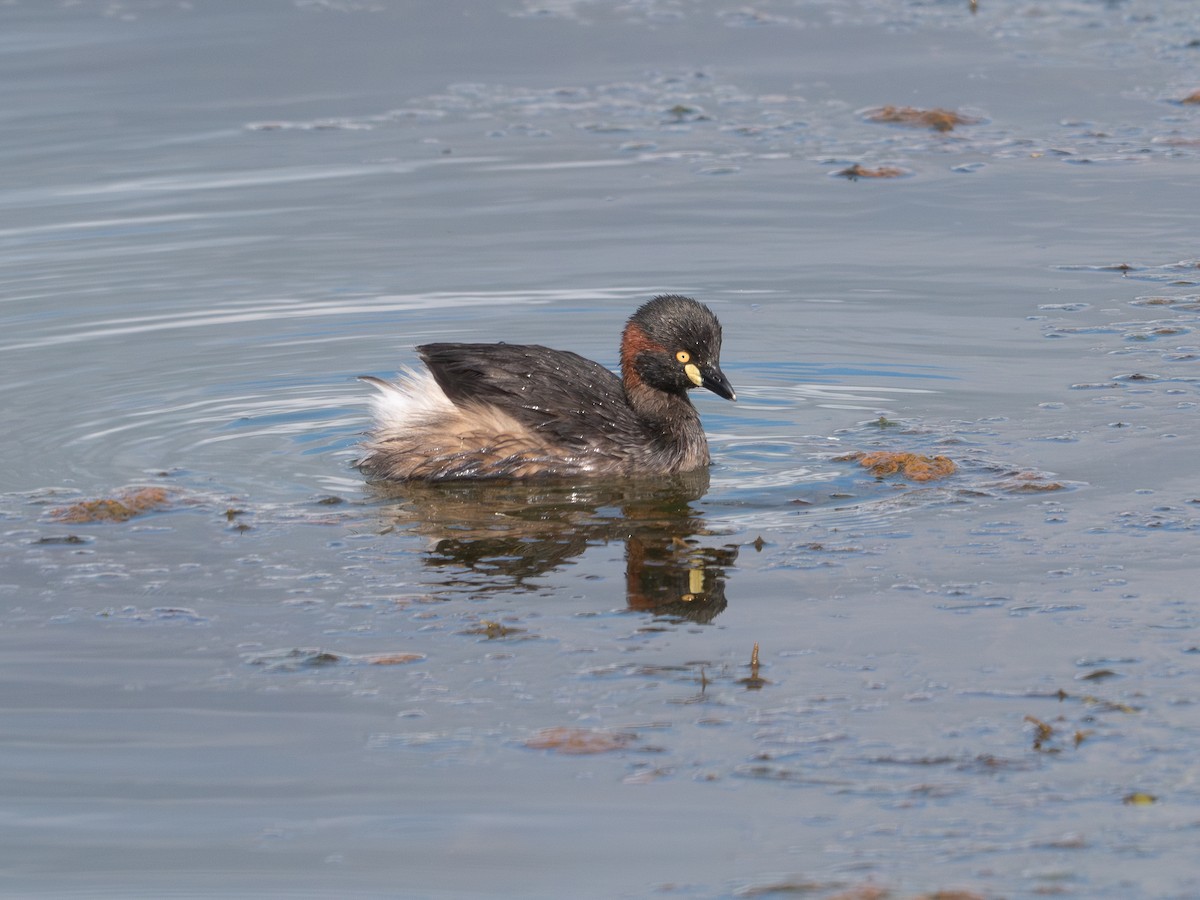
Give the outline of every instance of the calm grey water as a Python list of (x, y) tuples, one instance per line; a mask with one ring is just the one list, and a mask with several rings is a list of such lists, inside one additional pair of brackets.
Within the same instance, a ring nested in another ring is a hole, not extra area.
[[(13, 2), (0, 6), (0, 360), (0, 649), (0, 892), (7, 896), (547, 897), (914, 896), (955, 889), (980, 897), (1181, 898), (1200, 895), (1200, 605), (1193, 582), (1200, 512), (1195, 470), (1200, 369), (1200, 106), (1179, 102), (1200, 88), (1200, 11), (1188, 0), (1108, 2), (864, 2), (409, 3), (384, 0)], [(369, 393), (353, 376), (395, 372), (426, 339), (521, 340), (570, 348), (612, 365), (623, 318), (649, 295), (684, 291), (708, 303), (725, 323), (724, 365), (740, 400), (697, 397), (716, 461), (708, 477), (671, 484), (377, 492), (352, 469)], [(839, 455), (864, 449), (947, 454), (960, 468), (946, 481), (879, 480)], [(123, 523), (62, 523), (54, 510), (144, 486), (167, 490), (168, 507)], [(981, 120), (946, 133), (867, 121), (863, 110), (887, 105), (952, 108)], [(902, 168), (897, 179), (837, 178), (851, 164)]]

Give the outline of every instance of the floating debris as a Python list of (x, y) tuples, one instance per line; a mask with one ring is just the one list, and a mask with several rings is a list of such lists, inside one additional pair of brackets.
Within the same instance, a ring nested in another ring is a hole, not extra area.
[(224, 515), (228, 523), (230, 523), (230, 529), (237, 532), (243, 532), (252, 530), (253, 526), (243, 521), (239, 521), (239, 517), (246, 515), (247, 511), (239, 508), (230, 507), (225, 510)]
[(334, 665), (342, 661), (342, 657), (338, 654), (314, 648), (295, 648), (291, 649), (273, 651), (248, 658), (247, 662), (252, 665), (261, 666), (273, 671), (296, 671), (309, 668), (317, 668)]
[(1034, 493), (1058, 491), (1067, 489), (1068, 485), (1063, 482), (1051, 479), (1047, 474), (1030, 470), (1017, 472), (993, 484), (993, 487), (1013, 493)]
[(64, 535), (55, 535), (43, 536), (32, 542), (39, 545), (78, 545), (88, 543), (90, 540), (74, 534), (68, 534)]
[(541, 729), (523, 743), (528, 749), (549, 750), (566, 755), (584, 755), (611, 752), (626, 748), (636, 739), (636, 735), (628, 732), (614, 732), (595, 729), (574, 728), (559, 726)]
[(750, 673), (748, 677), (739, 680), (737, 683), (743, 685), (748, 690), (759, 690), (770, 682), (759, 676), (759, 645), (756, 641), (753, 646), (750, 664)]
[(1111, 711), (1132, 714), (1139, 712), (1140, 708), (1123, 703), (1108, 700), (1091, 695), (1074, 695), (1060, 688), (1053, 696), (1060, 702), (1065, 702), (1069, 700), (1080, 702), (1089, 707), (1103, 711)]
[(1034, 725), (1034, 736), (1032, 747), (1035, 751), (1054, 754), (1061, 752), (1060, 748), (1047, 746), (1055, 735), (1055, 728), (1048, 723), (1031, 715), (1025, 715), (1024, 721)]
[(676, 104), (665, 112), (670, 121), (678, 123), (682, 122), (707, 121), (711, 119), (701, 108), (684, 104)]
[(622, 784), (648, 784), (673, 774), (675, 770), (670, 767), (643, 767), (632, 773), (622, 778)]
[(908, 170), (893, 166), (879, 166), (871, 169), (856, 163), (833, 174), (838, 177), (843, 177), (853, 181), (862, 178), (875, 178), (879, 179), (904, 177), (912, 173)]
[(773, 897), (784, 895), (806, 896), (813, 895), (832, 889), (836, 885), (802, 879), (788, 879), (781, 881), (769, 882), (745, 886), (736, 891), (735, 896), (742, 898)]
[(1178, 310), (1193, 311), (1200, 309), (1200, 295), (1173, 297), (1150, 295), (1151, 296), (1140, 297), (1130, 302), (1130, 306), (1143, 307), (1151, 307), (1168, 306)]
[(1122, 801), (1125, 805), (1140, 806), (1147, 806), (1152, 805), (1158, 802), (1158, 798), (1154, 795), (1143, 792), (1133, 792), (1123, 797)]
[(278, 671), (289, 672), (340, 665), (398, 665), (421, 661), (427, 657), (423, 654), (402, 652), (355, 655), (342, 654), (318, 648), (290, 648), (271, 651), (246, 657), (246, 662), (251, 665), (261, 666), (270, 671)]
[[(797, 878), (791, 878), (784, 880), (744, 886), (736, 891), (735, 895), (740, 898), (792, 896), (805, 897), (818, 895), (828, 900), (891, 900), (900, 896), (892, 889), (881, 885), (866, 884), (847, 887), (834, 883), (825, 883)], [(957, 889), (941, 889), (908, 897), (912, 900), (986, 900), (985, 896), (974, 891)], [(826, 892), (836, 890), (833, 894)]]
[(362, 657), (363, 661), (372, 665), (397, 665), (406, 664), (423, 660), (426, 658), (424, 654), (407, 652), (401, 653), (391, 653), (385, 654), (369, 655)]
[(1200, 105), (1200, 89), (1198, 89), (1177, 101), (1179, 104), (1186, 105)]
[(113, 497), (81, 501), (70, 506), (53, 510), (50, 515), (56, 521), (70, 523), (125, 522), (132, 518), (167, 506), (169, 502), (169, 495), (166, 489), (159, 487), (146, 487), (127, 490)]
[(513, 626), (507, 626), (493, 620), (481, 620), (478, 625), (463, 630), (457, 633), (465, 635), (483, 635), (489, 640), (500, 639), (526, 633), (526, 629)]
[(869, 110), (864, 114), (867, 121), (926, 128), (942, 132), (948, 132), (960, 125), (978, 124), (982, 119), (942, 108), (922, 109), (913, 107), (890, 105)]
[(926, 482), (947, 477), (957, 470), (955, 463), (947, 457), (941, 455), (932, 457), (914, 453), (886, 451), (866, 452), (857, 451), (852, 453), (836, 457), (834, 461), (857, 461), (879, 478), (897, 474), (917, 482)]

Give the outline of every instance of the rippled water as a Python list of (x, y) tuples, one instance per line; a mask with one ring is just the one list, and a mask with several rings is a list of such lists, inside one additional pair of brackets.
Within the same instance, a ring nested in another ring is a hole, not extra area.
[[(386, 2), (15, 2), (0, 6), (1, 289), (0, 636), (5, 657), (1, 892), (14, 896), (878, 896), (1190, 897), (1200, 893), (1196, 601), (1189, 587), (1200, 509), (1193, 465), (1200, 352), (1200, 266), (1195, 243), (1200, 114), (1200, 14), (1187, 2), (883, 2), (406, 4)], [(716, 462), (705, 476), (642, 484), (371, 489), (353, 469), (370, 391), (355, 375), (390, 376), (428, 339), (516, 340), (563, 346), (613, 366), (622, 321), (645, 298), (666, 290), (697, 295), (725, 324), (723, 363), (739, 402), (697, 396)], [(959, 469), (945, 481), (877, 478), (847, 455), (878, 450), (948, 455)], [(950, 109), (977, 120), (945, 132), (870, 121), (886, 105)], [(162, 507), (124, 522), (70, 522), (73, 503), (142, 496)], [(839, 177), (853, 165), (897, 169), (898, 178)]]

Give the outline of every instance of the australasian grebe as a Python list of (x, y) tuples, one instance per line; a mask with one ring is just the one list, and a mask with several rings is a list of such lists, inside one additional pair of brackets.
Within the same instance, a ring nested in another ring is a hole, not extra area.
[(731, 401), (737, 397), (718, 364), (722, 329), (714, 313), (690, 297), (663, 294), (637, 309), (624, 328), (620, 351), (622, 377), (577, 354), (536, 345), (462, 343), (432, 343), (415, 348), (429, 371), (403, 373), (398, 384), (362, 375), (381, 391), (373, 400), (377, 420), (358, 465), (370, 480), (421, 481), (497, 478), (663, 475), (700, 469), (710, 462), (707, 442), (698, 415), (686, 392), (700, 385)]

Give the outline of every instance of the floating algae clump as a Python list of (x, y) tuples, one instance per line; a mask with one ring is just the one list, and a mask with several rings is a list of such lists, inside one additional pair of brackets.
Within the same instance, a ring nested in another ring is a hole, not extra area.
[(71, 523), (124, 522), (134, 517), (166, 506), (170, 500), (167, 490), (159, 487), (146, 487), (125, 491), (113, 497), (81, 501), (70, 506), (54, 510), (51, 514), (56, 521)]
[(959, 125), (977, 124), (980, 119), (943, 108), (923, 109), (913, 107), (889, 105), (867, 111), (865, 117), (868, 121), (927, 128), (942, 132), (949, 132)]
[(953, 461), (944, 456), (929, 456), (904, 452), (878, 451), (869, 453), (857, 452), (838, 457), (838, 460), (858, 462), (878, 477), (883, 477), (898, 474), (913, 481), (923, 482), (936, 480), (947, 477), (955, 472), (957, 467)]

